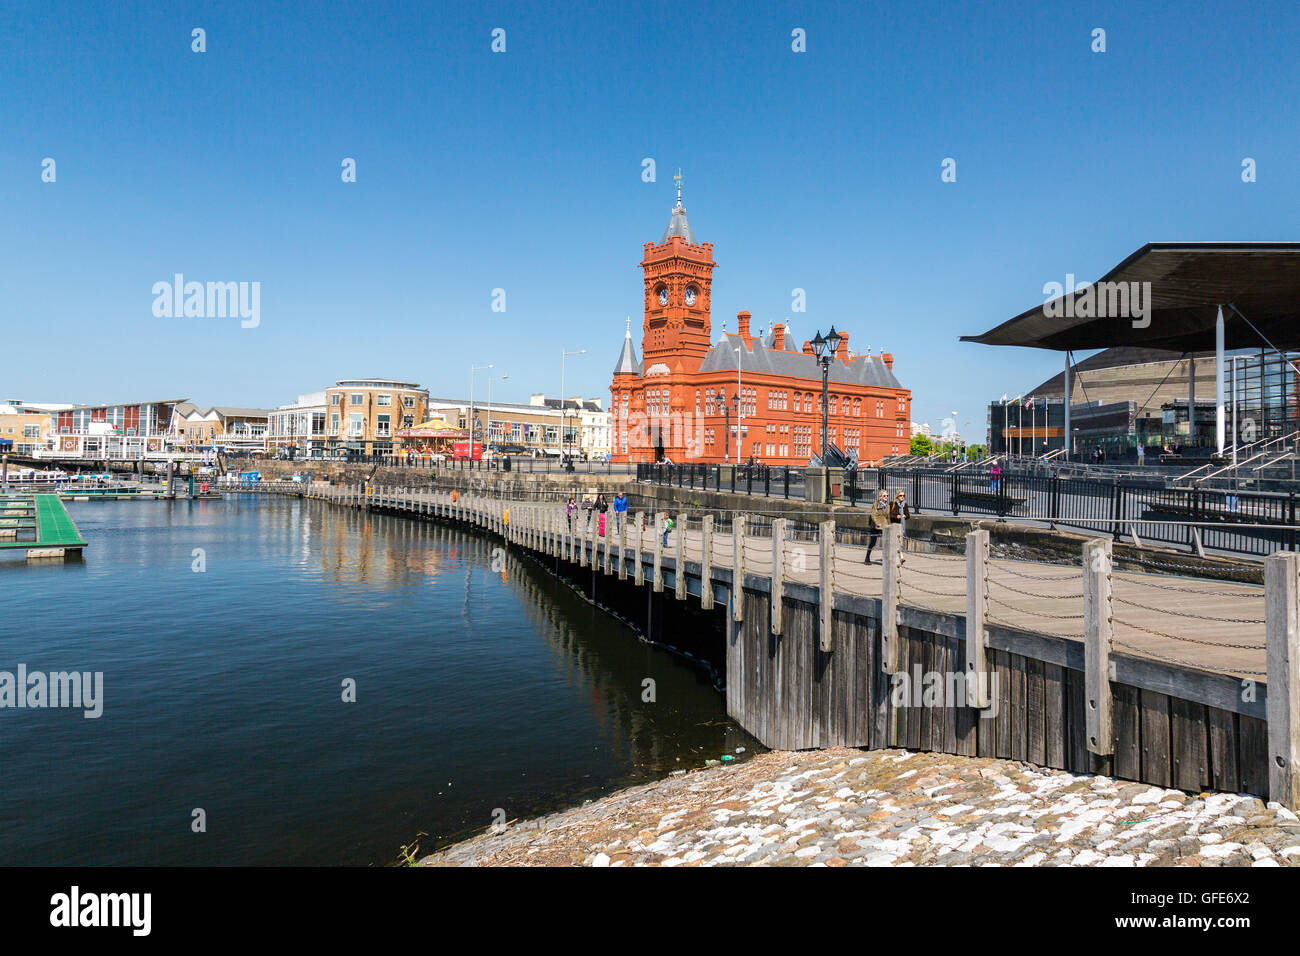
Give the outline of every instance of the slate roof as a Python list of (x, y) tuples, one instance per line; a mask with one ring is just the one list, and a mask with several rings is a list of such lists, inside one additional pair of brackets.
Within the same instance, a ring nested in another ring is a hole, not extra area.
[[(821, 382), (821, 368), (814, 356), (792, 351), (779, 351), (771, 348), (757, 337), (751, 339), (752, 349), (745, 352), (741, 358), (741, 372), (762, 372)], [(899, 389), (904, 388), (879, 356), (858, 356), (853, 357), (847, 365), (839, 360), (831, 362), (829, 380), (836, 383), (878, 386)], [(701, 362), (700, 371), (736, 370), (737, 366), (737, 350), (741, 341), (737, 333), (724, 333), (720, 342), (712, 347)]]
[(636, 356), (635, 348), (631, 336), (629, 323), (619, 358), (614, 369), (614, 374), (629, 373), (640, 375), (642, 367)]
[(661, 244), (668, 241), (669, 237), (679, 236), (685, 239), (687, 243), (695, 246), (696, 242), (686, 216), (686, 212), (679, 199), (672, 212), (670, 222), (661, 239)]

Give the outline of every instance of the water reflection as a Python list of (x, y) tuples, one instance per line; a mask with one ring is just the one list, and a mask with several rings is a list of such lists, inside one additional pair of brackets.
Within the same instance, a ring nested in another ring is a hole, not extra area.
[[(0, 710), (0, 863), (177, 864), (195, 863), (310, 864), (390, 862), (398, 847), (423, 830), (425, 848), (486, 827), (499, 807), (511, 818), (525, 817), (756, 745), (726, 719), (724, 702), (701, 670), (650, 646), (532, 562), (500, 548), (492, 539), (434, 522), (344, 510), (319, 502), (239, 496), (204, 502), (101, 502), (73, 504), (73, 516), (90, 544), (84, 567), (18, 566), (7, 579), (24, 626), (0, 631), (0, 666), (76, 667), (105, 671), (105, 714), (97, 722), (46, 712)], [(187, 814), (203, 805), (214, 824), (202, 840), (192, 839)], [(340, 702), (342, 679), (357, 680), (358, 703)], [(193, 549), (205, 549), (207, 572), (191, 571)], [(641, 699), (646, 679), (655, 681), (657, 702)], [(86, 767), (96, 775), (93, 796), (86, 790)]]

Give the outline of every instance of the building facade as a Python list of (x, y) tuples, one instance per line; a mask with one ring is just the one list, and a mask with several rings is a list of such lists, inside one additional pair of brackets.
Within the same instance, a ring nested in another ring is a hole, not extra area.
[[(782, 465), (805, 464), (822, 449), (822, 369), (809, 341), (796, 345), (787, 323), (772, 324), (766, 334), (752, 332), (750, 312), (739, 312), (737, 332), (711, 338), (711, 282), (715, 264), (711, 242), (697, 243), (686, 217), (679, 186), (677, 202), (660, 243), (644, 243), (642, 260), (644, 307), (641, 359), (637, 357), (629, 323), (611, 382), (612, 458), (622, 462), (662, 461), (714, 463), (743, 460)], [(910, 440), (911, 395), (893, 374), (893, 355), (855, 355), (849, 348), (849, 334), (844, 334), (829, 366), (827, 441), (864, 463), (907, 452)]]
[(612, 452), (611, 440), (613, 427), (612, 414), (603, 408), (603, 400), (599, 398), (572, 397), (564, 400), (546, 398), (544, 394), (538, 393), (530, 396), (530, 405), (560, 410), (564, 423), (565, 435), (563, 453), (594, 460), (602, 460)]
[(49, 449), (52, 444), (53, 427), (48, 406), (32, 407), (16, 400), (0, 405), (0, 443), (10, 443), (3, 447), (14, 454), (22, 456), (34, 456), (37, 452)]
[(168, 455), (175, 411), (187, 399), (173, 399), (109, 404), (73, 406), (63, 410), (49, 412), (55, 447), (46, 454), (59, 458), (113, 459), (146, 459), (152, 457), (164, 458)]
[(178, 405), (173, 416), (171, 439), (174, 446), (185, 450), (194, 451), (206, 447), (214, 447), (242, 450), (264, 450), (269, 414), (267, 410), (220, 406), (204, 409), (187, 402)]
[(389, 455), (394, 453), (397, 430), (411, 428), (427, 419), (429, 392), (416, 383), (384, 379), (355, 379), (340, 381), (325, 390), (325, 445), (327, 454), (336, 455), (350, 452), (371, 455)]
[[(558, 406), (495, 402), (489, 403), (476, 400), (473, 405), (472, 430), (475, 444), (481, 446), (486, 435), (489, 455), (496, 453), (537, 456), (556, 456), (560, 454), (562, 414)], [(450, 425), (468, 434), (471, 429), (471, 407), (467, 400), (433, 398), (429, 404), (430, 413), (443, 418)], [(566, 418), (570, 443), (579, 441), (579, 417), (571, 410)]]
[(269, 412), (265, 446), (267, 451), (279, 456), (295, 457), (323, 457), (328, 453), (326, 401), (324, 391), (301, 394), (296, 402), (285, 404)]

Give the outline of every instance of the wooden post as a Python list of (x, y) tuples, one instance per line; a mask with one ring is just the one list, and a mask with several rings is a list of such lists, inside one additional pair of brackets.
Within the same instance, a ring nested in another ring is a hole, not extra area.
[(773, 518), (771, 524), (771, 560), (772, 564), (770, 596), (770, 633), (779, 636), (782, 632), (782, 619), (785, 573), (784, 550), (787, 518)]
[(989, 531), (981, 529), (966, 534), (966, 689), (968, 705), (980, 709), (988, 708), (992, 704), (988, 691), (990, 682), (987, 658), (988, 578), (987, 566), (990, 543)]
[(658, 592), (663, 592), (662, 558), (663, 546), (663, 533), (667, 518), (666, 512), (655, 512), (655, 529), (653, 547), (653, 591)]
[(625, 561), (627, 546), (627, 526), (630, 515), (624, 511), (622, 519), (618, 521), (619, 531), (618, 576), (619, 580), (626, 580), (627, 576), (627, 571)]
[(687, 514), (679, 513), (675, 529), (675, 596), (677, 600), (685, 600), (687, 592), (686, 585), (685, 555), (686, 525)]
[(637, 512), (635, 515), (634, 536), (634, 583), (639, 586), (644, 584), (644, 571), (641, 557), (643, 529), (645, 521), (645, 512)]
[(891, 523), (882, 529), (883, 554), (882, 569), (881, 632), (886, 672), (890, 674), (900, 673), (906, 670), (898, 627), (898, 603), (901, 584), (901, 525)]
[(599, 523), (601, 516), (600, 511), (593, 511), (594, 528), (593, 532), (595, 545), (599, 545), (603, 556), (603, 562), (600, 566), (603, 574), (612, 574), (610, 563), (612, 529), (610, 521), (610, 513), (606, 511), (606, 527), (604, 536), (599, 535)]
[(1100, 755), (1113, 754), (1110, 650), (1113, 630), (1113, 614), (1111, 572), (1111, 539), (1097, 538), (1083, 544), (1085, 672), (1085, 719), (1088, 751)]
[(1268, 735), (1269, 799), (1293, 810), (1300, 804), (1300, 585), (1300, 554), (1293, 552), (1278, 552), (1268, 557), (1265, 562), (1267, 715)]
[(745, 555), (744, 546), (747, 515), (735, 514), (733, 518), (732, 534), (733, 538), (733, 577), (729, 603), (730, 616), (733, 622), (743, 622), (743, 592), (745, 569)]
[(819, 647), (822, 652), (830, 652), (834, 649), (833, 638), (833, 616), (835, 577), (835, 537), (836, 523), (832, 518), (819, 523)]
[(589, 514), (589, 520), (586, 532), (586, 536), (590, 543), (590, 559), (592, 568), (595, 569), (599, 567), (598, 544), (598, 520), (599, 514), (595, 507), (594, 508), (594, 501), (592, 510)]
[(702, 555), (701, 560), (701, 608), (705, 610), (714, 608), (714, 600), (712, 582), (712, 541), (714, 521), (714, 516), (710, 514), (702, 517), (701, 530)]

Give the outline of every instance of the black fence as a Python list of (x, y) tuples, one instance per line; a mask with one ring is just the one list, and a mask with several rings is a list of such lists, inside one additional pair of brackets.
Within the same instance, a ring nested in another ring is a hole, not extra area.
[(685, 465), (640, 463), (635, 466), (638, 481), (709, 491), (747, 494), (790, 499), (805, 499), (804, 468), (763, 465), (723, 465), (689, 464)]
[[(902, 490), (914, 512), (1018, 519), (1049, 523), (1119, 538), (1134, 535), (1143, 541), (1232, 553), (1263, 556), (1280, 549), (1295, 550), (1298, 544), (1295, 493), (1270, 494), (1214, 489), (1166, 488), (1159, 481), (956, 472), (928, 469), (866, 469), (845, 472), (840, 499), (851, 506), (869, 506), (880, 490), (888, 490), (891, 499)], [(804, 469), (772, 466), (664, 465), (637, 465), (637, 480), (682, 487), (784, 498), (804, 499)]]
[[(427, 457), (399, 455), (371, 455), (352, 453), (331, 456), (279, 457), (243, 452), (232, 452), (225, 455), (227, 463), (248, 461), (251, 465), (266, 461), (277, 461), (295, 464), (308, 470), (314, 463), (336, 462), (408, 469), (426, 472), (462, 471), (490, 472), (601, 474), (631, 474), (635, 466), (625, 463), (620, 464), (604, 461), (574, 459), (570, 461), (528, 456), (503, 456), (485, 460), (454, 459), (431, 460)], [(243, 470), (256, 470), (252, 466)]]

